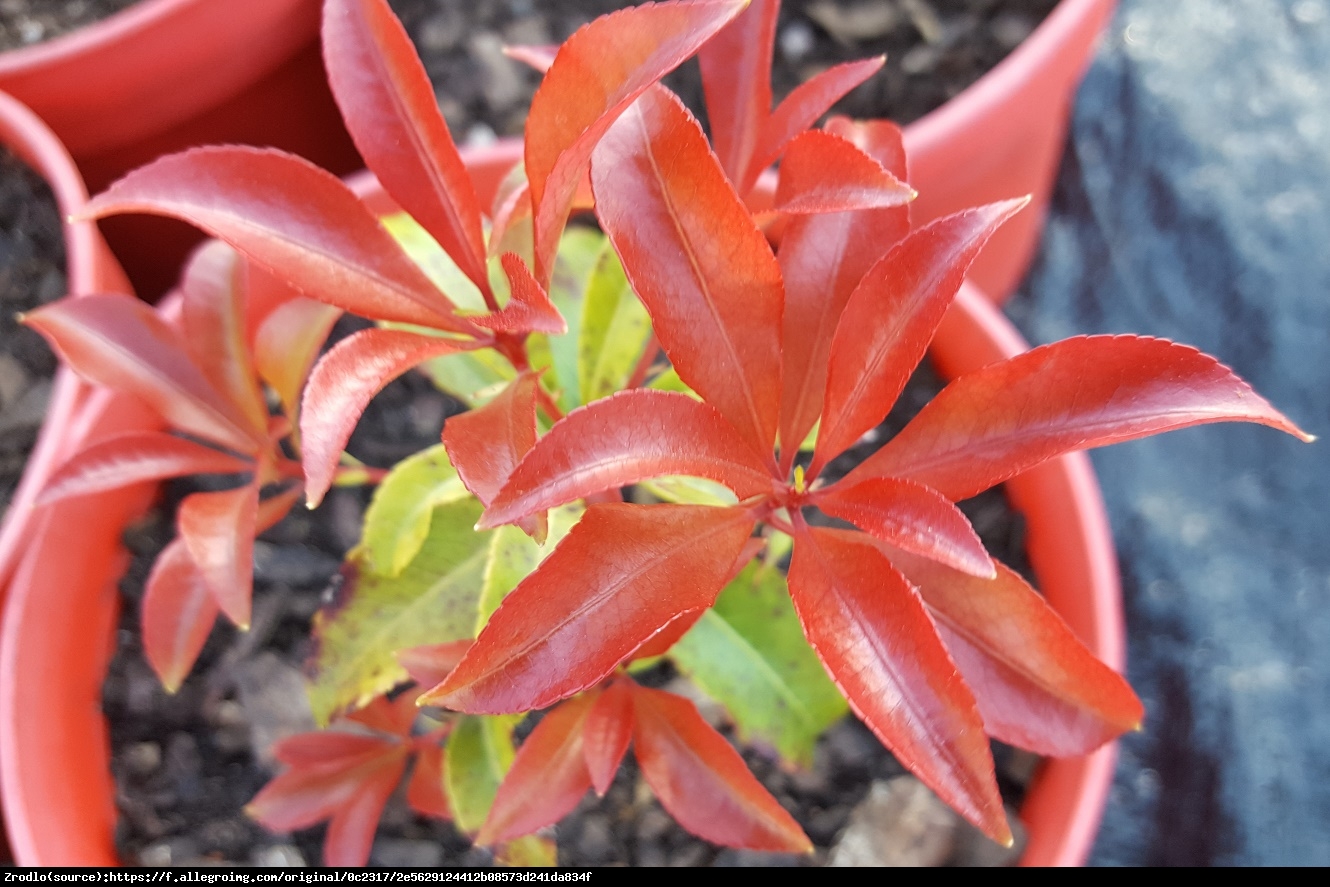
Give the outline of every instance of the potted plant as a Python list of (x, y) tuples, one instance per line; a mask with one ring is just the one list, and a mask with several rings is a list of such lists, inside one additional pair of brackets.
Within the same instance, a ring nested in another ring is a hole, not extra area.
[[(90, 188), (98, 191), (125, 172), (163, 154), (199, 144), (223, 142), (269, 145), (292, 151), (342, 173), (360, 166), (324, 82), (317, 46), (318, 0), (276, 0), (260, 3), (227, 4), (201, 0), (143, 0), (107, 18), (50, 41), (0, 53), (0, 88), (26, 104), (51, 127), (72, 154)], [(106, 227), (106, 235), (142, 295), (156, 297), (171, 284), (180, 262), (197, 236), (183, 226), (121, 219)]]
[[(390, 472), (377, 494), (388, 528), (371, 522), (355, 561), (362, 577), (322, 625), (324, 649), (364, 595), (408, 593), (432, 521), (479, 523), (496, 534), (472, 543), (508, 555), (563, 536), (519, 570), (441, 603), (475, 609), (477, 618), (419, 640), (409, 631), (369, 650), (381, 664), (322, 687), (324, 715), (352, 709), (373, 735), (334, 733), (285, 747), (292, 769), (254, 802), (257, 815), (287, 826), (333, 815), (329, 859), (348, 862), (368, 852), (368, 830), (409, 757), (431, 748), (407, 737), (401, 704), (365, 703), (411, 674), (430, 688), (421, 699), (460, 711), (450, 729), (553, 705), (475, 821), (483, 837), (505, 843), (558, 818), (589, 786), (602, 787), (632, 739), (653, 790), (686, 828), (722, 843), (802, 850), (803, 834), (678, 698), (639, 687), (622, 663), (672, 651), (759, 547), (795, 551), (789, 569), (792, 615), (853, 709), (922, 779), (995, 840), (1008, 838), (983, 731), (1058, 756), (1083, 754), (1140, 721), (1136, 697), (1014, 573), (993, 564), (950, 501), (1009, 479), (1023, 508), (1049, 489), (1087, 493), (1085, 465), (1028, 471), (1067, 451), (1209, 421), (1247, 420), (1306, 436), (1213, 359), (1165, 341), (1126, 337), (1070, 340), (985, 366), (1010, 340), (976, 348), (967, 312), (947, 314), (973, 255), (1023, 200), (992, 203), (911, 230), (899, 129), (840, 120), (809, 130), (830, 98), (771, 113), (752, 99), (763, 72), (732, 54), (703, 55), (710, 102), (744, 112), (718, 116), (719, 159), (689, 113), (657, 80), (718, 33), (751, 26), (739, 2), (665, 3), (610, 15), (576, 33), (551, 61), (528, 126), (524, 165), (498, 186), (488, 250), (502, 253), (491, 279), (478, 196), (400, 28), (379, 0), (329, 0), (324, 29), (331, 81), (351, 131), (386, 190), (432, 237), (398, 216), (384, 226), (338, 181), (291, 156), (240, 148), (201, 149), (166, 158), (121, 180), (84, 214), (147, 210), (186, 218), (230, 244), (198, 254), (183, 283), (183, 329), (128, 300), (109, 297), (42, 310), (31, 320), (82, 373), (145, 397), (190, 436), (104, 435), (53, 480), (52, 509), (114, 496), (114, 484), (193, 471), (241, 471), (243, 485), (183, 505), (179, 540), (157, 564), (156, 667), (169, 682), (179, 678), (217, 612), (245, 622), (241, 572), (254, 531), (291, 500), (290, 445), (302, 459), (305, 493), (316, 502), (345, 466), (340, 453), (365, 404), (390, 379), (429, 357), (460, 357), (496, 371), (500, 381), (459, 390), (478, 406), (448, 424), (442, 450)], [(38, 746), (73, 754), (33, 726), (68, 723), (64, 714), (7, 721), (6, 714), (37, 710), (33, 624), (47, 601), (28, 588), (17, 593), (4, 627), (0, 752), (17, 853), (36, 855), (45, 828), (30, 816), (33, 798), (106, 787), (106, 776), (81, 771), (77, 790), (18, 760)], [(292, 294), (255, 296), (270, 281), (390, 324), (353, 334), (322, 357), (304, 389), (297, 440), (287, 422), (254, 414), (259, 376), (279, 394), (289, 417), (308, 348), (282, 353), (263, 332)], [(827, 462), (879, 422), (939, 327), (956, 337), (940, 359), (963, 374), (890, 445), (838, 480), (823, 475)], [(556, 276), (570, 209), (584, 203), (587, 174), (596, 217), (614, 247), (595, 251), (596, 307), (570, 304)], [(1036, 569), (1055, 585), (1067, 576), (1051, 559), (1060, 547), (1081, 551), (1100, 583), (1113, 575), (1091, 492), (1082, 521), (1051, 515), (1034, 521)], [(608, 376), (596, 375), (606, 343), (602, 304), (651, 318)], [(620, 487), (678, 474), (705, 477), (730, 492), (655, 490), (673, 505), (617, 502)], [(89, 804), (102, 835), (77, 860), (107, 861), (106, 804)], [(762, 169), (778, 155), (782, 169), (773, 195), (754, 190)], [(582, 314), (572, 352), (554, 337), (574, 312)], [(22, 578), (45, 583), (41, 551), (35, 543)], [(871, 74), (862, 66), (833, 69), (818, 86)], [(850, 521), (854, 532), (815, 526), (815, 511)], [(251, 319), (240, 311), (244, 292), (268, 309)], [(536, 782), (550, 790), (539, 807), (521, 803)], [(42, 664), (72, 671), (74, 657), (57, 653)], [(1107, 754), (1088, 766), (1102, 792)], [(798, 452), (820, 417), (811, 457)], [(662, 348), (673, 370), (652, 369)]]

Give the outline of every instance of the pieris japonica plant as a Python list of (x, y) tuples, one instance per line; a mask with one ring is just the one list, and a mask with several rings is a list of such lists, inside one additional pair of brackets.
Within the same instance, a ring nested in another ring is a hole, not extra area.
[[(204, 472), (237, 476), (236, 486), (184, 499), (177, 540), (158, 559), (142, 610), (147, 654), (168, 687), (183, 680), (218, 614), (246, 625), (252, 541), (302, 494), (314, 506), (337, 481), (381, 479), (336, 599), (316, 619), (310, 696), (316, 715), (335, 728), (282, 741), (275, 756), (287, 766), (250, 805), (262, 823), (286, 831), (328, 819), (327, 862), (364, 863), (382, 806), (410, 767), (409, 801), (522, 862), (550, 860), (548, 839), (526, 837), (559, 820), (591, 789), (604, 794), (630, 747), (649, 787), (683, 827), (718, 844), (790, 852), (812, 848), (801, 829), (687, 699), (638, 683), (637, 663), (663, 656), (727, 707), (739, 733), (805, 765), (817, 735), (849, 709), (921, 780), (995, 841), (1010, 842), (987, 737), (1055, 756), (1083, 754), (1141, 723), (1142, 707), (1124, 680), (1092, 656), (1019, 574), (993, 561), (955, 504), (1057, 455), (1211, 421), (1252, 421), (1309, 439), (1219, 362), (1181, 344), (1128, 336), (1071, 338), (956, 378), (897, 436), (841, 478), (826, 466), (882, 421), (921, 360), (977, 251), (1024, 202), (1019, 196), (912, 228), (900, 131), (887, 122), (820, 121), (837, 99), (879, 69), (880, 58), (831, 68), (773, 105), (769, 82), (776, 0), (683, 0), (628, 8), (584, 26), (558, 49), (524, 48), (513, 55), (546, 71), (526, 124), (523, 160), (483, 203), (437, 108), (428, 77), (384, 0), (327, 0), (322, 33), (330, 83), (358, 148), (399, 211), (380, 216), (339, 180), (292, 155), (241, 147), (202, 148), (167, 157), (130, 174), (88, 205), (87, 218), (142, 211), (185, 219), (216, 237), (186, 268), (176, 309), (155, 311), (122, 296), (85, 297), (40, 310), (28, 318), (86, 378), (143, 395), (171, 430), (116, 439), (80, 454), (53, 479), (48, 500), (135, 480)], [(342, 452), (366, 405), (391, 379), (419, 367), (472, 408), (446, 422), (441, 443), (385, 472), (367, 472)], [(659, 80), (694, 54), (699, 58), (711, 135)], [(378, 322), (315, 355), (341, 310)], [(537, 709), (544, 717), (516, 748), (513, 726)]]

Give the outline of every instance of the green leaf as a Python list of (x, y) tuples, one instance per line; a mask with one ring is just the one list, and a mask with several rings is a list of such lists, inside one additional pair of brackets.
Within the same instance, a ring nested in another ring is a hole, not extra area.
[(588, 403), (624, 389), (651, 335), (650, 319), (645, 308), (633, 293), (618, 257), (606, 240), (587, 285), (582, 315), (578, 352), (578, 373), (579, 389), (584, 402)]
[(461, 831), (473, 835), (481, 828), (493, 803), (498, 787), (511, 766), (515, 753), (512, 740), (513, 729), (523, 716), (519, 715), (489, 716), (460, 715), (449, 737), (446, 752), (446, 783), (455, 823)]
[(428, 535), (434, 508), (470, 497), (441, 443), (399, 462), (376, 489), (365, 515), (361, 549), (365, 566), (371, 571), (382, 576), (398, 576), (416, 556)]
[(551, 510), (547, 540), (540, 546), (516, 525), (503, 526), (492, 532), (479, 605), (479, 617), (476, 627), (476, 635), (482, 629), (507, 594), (532, 572), (568, 533), (586, 510), (581, 504), (570, 504)]
[(723, 485), (708, 479), (688, 476), (666, 476), (641, 481), (637, 485), (659, 499), (670, 503), (727, 506), (737, 504), (738, 498), (732, 491)]
[[(603, 234), (591, 228), (570, 227), (561, 239), (549, 293), (550, 298), (567, 322), (569, 331), (581, 329), (588, 282), (608, 241)], [(578, 362), (578, 337), (574, 335), (548, 336), (536, 334), (528, 338), (532, 362), (535, 367), (550, 366), (553, 372), (546, 375), (545, 380), (559, 395), (559, 407), (566, 412), (585, 403), (579, 387)]]
[(673, 367), (669, 367), (649, 382), (645, 387), (657, 390), (681, 393), (699, 400), (702, 398), (678, 376), (677, 372)]
[(379, 576), (367, 569), (361, 552), (353, 553), (344, 570), (345, 581), (334, 601), (315, 616), (313, 632), (318, 646), (311, 660), (310, 703), (317, 721), (324, 725), (337, 713), (362, 705), (407, 679), (407, 674), (396, 659), (398, 649), (473, 638), (476, 614), (488, 552), (489, 534), (473, 530), (482, 510), (479, 503), (471, 497), (435, 509), (427, 538), (418, 555), (397, 577)]
[(557, 844), (553, 839), (536, 835), (528, 835), (498, 845), (494, 848), (495, 860), (498, 865), (509, 867), (553, 867), (557, 865)]
[(438, 388), (458, 398), (472, 407), (483, 405), (505, 387), (516, 375), (510, 363), (495, 351), (489, 348), (463, 352), (431, 360), (421, 365), (420, 369), (430, 377)]
[(749, 565), (723, 590), (717, 602), (669, 652), (678, 667), (707, 694), (724, 705), (733, 717), (741, 739), (769, 743), (783, 758), (805, 767), (810, 765), (817, 736), (846, 713), (849, 708), (806, 641), (789, 597), (783, 572), (755, 561)]
[(400, 212), (380, 217), (380, 223), (435, 285), (450, 298), (459, 309), (485, 311), (486, 307), (480, 291), (436, 241), (407, 213)]

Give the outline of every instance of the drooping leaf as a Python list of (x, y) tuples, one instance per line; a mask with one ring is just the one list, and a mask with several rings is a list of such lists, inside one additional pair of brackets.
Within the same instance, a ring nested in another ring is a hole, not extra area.
[(597, 701), (599, 693), (592, 691), (565, 701), (547, 713), (519, 748), (511, 766), (498, 790), (488, 816), (476, 839), (478, 844), (490, 844), (527, 835), (556, 822), (572, 810), (591, 787), (591, 780), (584, 757), (583, 730), (588, 714)]
[(567, 332), (566, 322), (551, 301), (544, 288), (538, 283), (522, 260), (515, 253), (509, 252), (502, 255), (501, 262), (511, 289), (510, 301), (501, 311), (471, 318), (476, 325), (495, 331), (522, 334), (533, 332), (560, 334)]
[(1097, 336), (1066, 339), (962, 376), (946, 388), (896, 437), (853, 472), (855, 478), (889, 475), (913, 479), (932, 487), (954, 500), (969, 497), (1048, 459), (1069, 451), (1113, 444), (1183, 427), (1222, 421), (1246, 421), (1267, 425), (1308, 441), (1309, 437), (1218, 361), (1190, 347), (1158, 339), (1128, 336)]
[(887, 556), (916, 584), (942, 639), (968, 685), (973, 688), (986, 731), (997, 739), (1046, 755), (1061, 757), (1085, 754), (1125, 732), (1139, 728), (1144, 712), (1139, 700), (1123, 678), (1093, 656), (1039, 594), (1012, 570), (998, 564), (998, 576), (990, 581), (966, 576), (944, 566), (897, 551)]
[(652, 317), (655, 333), (679, 375), (734, 425), (744, 440), (759, 454), (768, 454), (774, 442), (780, 397), (780, 338), (783, 298), (780, 271), (767, 241), (725, 177), (692, 115), (669, 92), (653, 89), (621, 116), (596, 148), (592, 168), (597, 215), (617, 250), (629, 280)]
[(798, 135), (786, 147), (780, 168), (780, 176), (773, 207), (786, 213), (807, 214), (888, 208), (905, 205), (917, 196), (913, 189), (901, 181), (875, 159), (846, 139), (826, 131), (811, 130)]
[[(910, 231), (909, 207), (795, 217), (787, 223), (778, 254), (786, 289), (783, 329), (783, 385), (780, 429), (782, 474), (789, 474), (798, 448), (808, 437), (822, 410), (832, 338), (844, 306), (866, 272)], [(886, 121), (852, 123), (841, 117), (828, 120), (828, 130), (851, 140), (899, 179), (906, 180), (905, 158), (900, 128)]]
[(512, 731), (518, 719), (513, 717), (464, 716), (457, 719), (449, 738), (445, 756), (446, 790), (451, 801), (456, 826), (465, 833), (473, 836), (481, 829), (489, 813), (499, 787), (512, 764), (515, 754), (512, 741)]
[(194, 562), (183, 540), (176, 538), (157, 557), (147, 582), (141, 612), (144, 653), (167, 692), (172, 693), (179, 689), (202, 649), (220, 611), (213, 594)]
[(597, 698), (583, 725), (583, 751), (592, 786), (599, 797), (604, 797), (631, 742), (633, 729), (633, 711), (630, 679), (620, 678), (611, 683)]
[(505, 599), (458, 668), (443, 683), (422, 696), (423, 702), (471, 712), (525, 711), (547, 706), (597, 683), (646, 640), (678, 614), (712, 604), (755, 522), (747, 510), (665, 505), (646, 507), (623, 504), (600, 504), (589, 507), (584, 518), (541, 566)]
[(117, 214), (141, 212), (183, 219), (225, 242), (308, 296), (369, 318), (419, 324), (440, 329), (466, 332), (472, 328), (453, 313), (453, 305), (430, 282), (343, 182), (299, 157), (268, 149), (227, 146), (198, 148), (163, 157), (128, 174), (88, 203), (79, 217), (94, 219)]
[(686, 830), (711, 842), (725, 846), (781, 852), (812, 852), (813, 846), (791, 815), (774, 799), (748, 769), (739, 754), (701, 716), (691, 702), (673, 694), (632, 685), (635, 721), (634, 740), (636, 756), (643, 776), (662, 805)]
[(252, 462), (176, 436), (159, 432), (131, 432), (98, 442), (78, 452), (52, 473), (38, 499), (38, 504), (45, 504), (69, 497), (80, 496), (117, 488), (140, 482), (198, 474), (230, 474), (250, 471), (255, 467)]
[(178, 531), (200, 573), (211, 589), (221, 610), (240, 628), (248, 628), (251, 609), (253, 546), (256, 529), (259, 489), (255, 482), (232, 490), (192, 493), (181, 502), (177, 516)]
[(329, 83), (357, 149), (396, 203), (413, 216), (460, 266), (477, 287), (486, 288), (487, 283), (480, 208), (472, 183), (439, 109), (432, 85), (403, 27), (384, 0), (329, 0), (324, 9), (322, 44)]
[(419, 814), (451, 822), (453, 816), (446, 790), (446, 769), (444, 747), (431, 745), (418, 751), (414, 770), (407, 787), (407, 802), (411, 809)]
[(967, 518), (945, 497), (923, 484), (894, 478), (870, 478), (853, 484), (838, 483), (813, 493), (810, 500), (828, 514), (851, 522), (869, 534), (896, 547), (931, 559), (973, 576), (991, 580), (996, 575), (994, 564)]
[(779, 0), (753, 0), (747, 8), (703, 47), (698, 54), (708, 118), (712, 122), (712, 139), (718, 159), (729, 178), (737, 187), (748, 180), (747, 172), (772, 105), (771, 76), (772, 54), (780, 5)]
[(365, 514), (361, 545), (364, 563), (371, 572), (387, 576), (397, 576), (415, 558), (429, 533), (431, 517), (437, 507), (467, 498), (469, 494), (451, 463), (443, 446), (436, 445), (400, 461), (377, 486)]
[(213, 386), (246, 418), (251, 435), (262, 435), (267, 427), (268, 415), (246, 340), (245, 304), (248, 276), (244, 261), (232, 248), (218, 241), (209, 241), (196, 250), (187, 263), (181, 280), (182, 316), (186, 347)]
[(587, 404), (625, 388), (651, 336), (651, 318), (633, 293), (617, 256), (606, 242), (588, 281), (578, 341), (577, 367), (578, 389)]
[(693, 628), (669, 652), (676, 665), (706, 694), (721, 703), (731, 715), (744, 742), (758, 740), (776, 749), (784, 759), (805, 767), (811, 766), (817, 737), (849, 710), (805, 639), (789, 598), (784, 576), (779, 570), (752, 561), (722, 592), (713, 608), (704, 613)]
[(276, 392), (288, 416), (295, 420), (300, 404), (303, 388), (321, 348), (335, 323), (342, 313), (340, 309), (305, 297), (296, 297), (275, 308), (259, 326), (254, 337), (254, 359), (258, 373)]
[[(553, 509), (549, 512), (548, 533), (542, 542), (537, 542), (528, 534), (514, 526), (500, 527), (490, 533), (489, 557), (485, 568), (476, 629), (477, 635), (507, 595), (521, 583), (552, 552), (584, 514), (585, 508), (578, 502)], [(442, 675), (434, 684), (443, 681)]]
[(94, 295), (53, 303), (24, 316), (24, 321), (47, 338), (66, 363), (80, 375), (97, 384), (137, 396), (149, 404), (174, 427), (246, 454), (256, 453), (266, 444), (265, 435), (250, 427), (244, 415), (211, 384), (189, 356), (178, 335), (149, 306), (132, 297), (121, 295)]
[(356, 333), (341, 341), (322, 357), (315, 366), (305, 390), (301, 411), (301, 433), (307, 500), (311, 507), (318, 503), (331, 485), (339, 458), (356, 424), (370, 400), (390, 382), (411, 368), (429, 359), (475, 347), (471, 341), (435, 337), (399, 330), (371, 328)]
[(1000, 202), (956, 213), (912, 232), (867, 272), (845, 305), (832, 342), (825, 400), (817, 447), (809, 471), (810, 478), (885, 417), (927, 349), (940, 322), (962, 282), (966, 269), (992, 233), (1029, 200), (1024, 199)]
[(708, 0), (685, 4), (647, 4), (606, 15), (579, 29), (562, 45), (532, 101), (526, 126), (525, 160), (535, 218), (535, 272), (537, 280), (548, 282), (557, 243), (575, 192), (586, 171), (595, 144), (624, 109), (653, 84), (698, 50), (700, 46), (746, 6), (745, 0)]
[(747, 194), (762, 171), (773, 163), (793, 138), (808, 129), (842, 97), (876, 73), (884, 64), (884, 56), (855, 61), (837, 65), (809, 79), (793, 89), (777, 106), (766, 120), (753, 161), (748, 167), (748, 178), (739, 189), (741, 194)]
[(543, 437), (516, 469), (487, 509), (481, 525), (490, 528), (550, 507), (653, 476), (687, 474), (707, 478), (726, 485), (742, 498), (772, 490), (771, 474), (713, 407), (676, 394), (639, 389), (620, 392), (570, 413)]
[(429, 533), (419, 555), (396, 577), (379, 576), (360, 567), (354, 558), (349, 562), (336, 599), (315, 617), (314, 633), (318, 646), (311, 660), (310, 704), (318, 721), (324, 723), (337, 712), (360, 705), (405, 680), (408, 674), (394, 655), (397, 650), (470, 638), (475, 628), (475, 614), (487, 552), (488, 538), (471, 530), (479, 514), (479, 504), (469, 498), (435, 509)]
[(803, 528), (796, 537), (788, 581), (794, 605), (809, 641), (858, 716), (907, 768), (972, 823), (1001, 844), (1012, 841), (994, 775), (994, 766), (975, 701), (942, 644), (916, 592), (884, 556), (869, 544), (858, 544), (832, 531)]

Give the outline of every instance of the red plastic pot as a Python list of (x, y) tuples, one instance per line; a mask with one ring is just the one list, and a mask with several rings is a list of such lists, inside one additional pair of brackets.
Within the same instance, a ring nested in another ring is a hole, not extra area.
[(905, 137), (911, 183), (920, 194), (914, 206), (916, 221), (921, 223), (967, 207), (1028, 193), (1034, 195), (1032, 205), (1001, 228), (973, 265), (969, 277), (997, 302), (1004, 302), (1020, 283), (1035, 253), (1066, 135), (1074, 93), (1093, 54), (1098, 37), (1116, 5), (1115, 0), (1063, 0), (1029, 38), (989, 73), (945, 105), (906, 128)]
[[(346, 173), (361, 166), (326, 84), (318, 46), (319, 0), (270, 0), (235, 2), (212, 0), (144, 0), (107, 19), (48, 42), (0, 54), (0, 89), (19, 99), (46, 121), (71, 152), (90, 188), (96, 193), (124, 173), (168, 152), (202, 144), (239, 143), (274, 146), (300, 154), (335, 172)], [(124, 218), (106, 223), (103, 229), (141, 295), (152, 298), (169, 288), (174, 272), (198, 234), (182, 224), (147, 218)]]
[[(29, 534), (23, 562), (15, 577), (0, 633), (0, 788), (15, 858), (21, 865), (107, 865), (117, 863), (112, 838), (115, 822), (106, 725), (99, 711), (100, 688), (113, 647), (111, 640), (117, 606), (116, 584), (126, 560), (118, 542), (125, 524), (144, 509), (152, 490), (131, 489), (67, 503), (47, 510)], [(1030, 558), (1044, 592), (1096, 654), (1117, 669), (1123, 665), (1123, 624), (1116, 564), (1102, 504), (1088, 459), (1078, 454), (1058, 460), (1007, 483), (1012, 502), (1027, 517)], [(1114, 752), (1110, 747), (1084, 758), (1047, 761), (1031, 787), (1022, 815), (1031, 835), (1024, 863), (1042, 865), (1082, 863), (1089, 851), (1111, 780)], [(946, 320), (932, 354), (944, 374), (953, 375), (1025, 350), (1019, 335), (975, 288), (966, 286)], [(70, 435), (71, 446), (126, 427), (128, 398), (102, 392), (50, 431)], [(520, 145), (504, 143), (466, 158), (483, 199), (488, 199), (509, 167), (520, 157)], [(370, 176), (362, 175), (354, 183), (377, 212), (395, 209)], [(78, 532), (78, 545), (70, 545), (70, 533)]]

